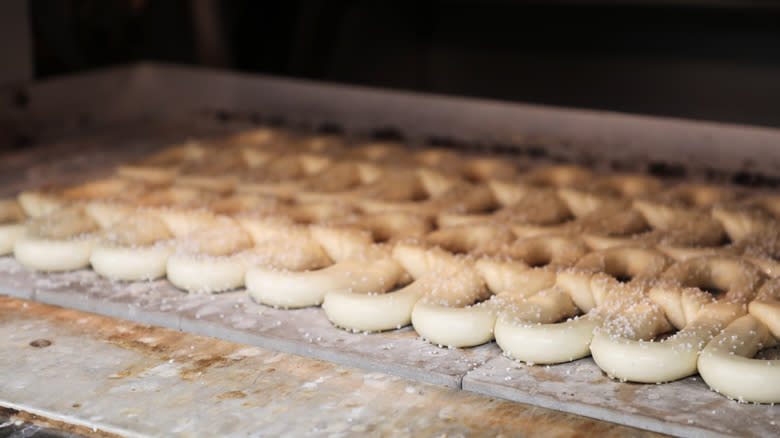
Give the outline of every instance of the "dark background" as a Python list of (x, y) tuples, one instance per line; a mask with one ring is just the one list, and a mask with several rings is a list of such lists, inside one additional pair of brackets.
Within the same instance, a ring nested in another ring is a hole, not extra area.
[(34, 53), (34, 74), (37, 79), (141, 60), (153, 60), (227, 68), (235, 70), (409, 90), (618, 111), (775, 126), (780, 126), (780, 3), (740, 1), (560, 1), (534, 2), (512, 1), (433, 1), (399, 2), (364, 0), (308, 0), (269, 2), (246, 0), (165, 0), (29, 0)]

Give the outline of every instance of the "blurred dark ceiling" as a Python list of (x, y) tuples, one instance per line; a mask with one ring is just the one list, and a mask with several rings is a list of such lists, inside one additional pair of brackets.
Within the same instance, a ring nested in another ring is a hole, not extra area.
[(98, 0), (30, 0), (35, 58), (35, 76), (40, 78), (140, 60), (154, 60), (221, 67), (236, 70), (429, 92), (702, 119), (780, 126), (780, 3), (713, 1), (618, 1), (606, 2), (440, 1), (394, 2), (363, 0), (304, 0), (280, 2), (192, 0), (131, 0), (106, 2)]

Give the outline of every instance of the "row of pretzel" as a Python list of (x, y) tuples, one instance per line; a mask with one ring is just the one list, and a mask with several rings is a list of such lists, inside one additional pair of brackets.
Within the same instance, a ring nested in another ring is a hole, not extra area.
[(166, 277), (176, 286), (190, 292), (212, 293), (244, 287), (256, 302), (285, 308), (321, 305), (333, 324), (356, 331), (383, 331), (411, 324), (422, 337), (441, 346), (466, 347), (495, 341), (509, 357), (532, 363), (562, 363), (590, 355), (607, 374), (616, 378), (642, 382), (666, 382), (699, 372), (711, 387), (732, 398), (765, 403), (780, 402), (780, 366), (779, 361), (752, 359), (760, 350), (774, 346), (780, 338), (780, 196), (739, 191), (730, 187), (688, 183), (671, 184), (642, 174), (599, 175), (578, 166), (546, 166), (530, 168), (490, 157), (467, 157), (446, 149), (408, 150), (400, 145), (377, 143), (351, 145), (335, 136), (302, 136), (275, 130), (259, 130), (215, 141), (187, 143), (118, 169), (114, 177), (75, 186), (23, 192), (16, 200), (0, 201), (0, 254), (12, 252), (20, 263), (42, 272), (91, 268), (109, 278), (130, 281)]

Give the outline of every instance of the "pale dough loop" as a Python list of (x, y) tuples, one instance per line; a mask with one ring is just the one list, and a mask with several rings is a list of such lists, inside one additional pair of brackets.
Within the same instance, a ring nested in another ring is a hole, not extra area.
[(166, 276), (167, 262), (173, 251), (170, 240), (173, 236), (165, 224), (155, 216), (146, 214), (133, 214), (117, 222), (105, 230), (96, 245), (91, 255), (90, 260), (93, 270), (99, 274), (110, 279), (128, 281), (149, 280)]
[[(657, 251), (631, 247), (624, 247), (592, 252), (578, 261), (574, 268), (558, 272), (554, 286), (525, 299), (503, 311), (496, 324), (495, 331), (497, 344), (510, 356), (519, 360), (534, 363), (560, 363), (587, 356), (594, 329), (603, 323), (604, 319), (615, 313), (641, 304), (643, 290), (647, 288), (647, 280), (662, 272), (668, 264), (668, 259)], [(586, 313), (581, 317), (559, 322), (580, 313)], [(631, 281), (620, 283), (618, 279)]]
[(764, 284), (755, 300), (748, 305), (749, 314), (735, 320), (723, 332), (712, 339), (698, 357), (698, 371), (706, 383), (721, 394), (742, 401), (761, 403), (780, 403), (780, 360), (753, 359), (759, 349), (777, 346), (780, 339), (780, 279), (775, 279)]
[[(336, 263), (323, 269), (301, 272), (288, 271), (264, 267), (253, 267), (246, 274), (246, 284), (251, 297), (260, 303), (287, 308), (295, 308), (319, 305), (328, 293), (335, 292), (358, 294), (381, 293), (393, 287), (404, 272), (392, 259), (376, 260), (377, 261), (348, 260)], [(332, 313), (337, 325), (347, 326), (346, 319), (342, 321), (338, 316), (342, 312)], [(331, 299), (338, 300), (345, 297), (336, 295)], [(333, 311), (333, 305), (327, 306)]]
[(40, 271), (65, 271), (81, 269), (89, 266), (89, 259), (95, 243), (95, 233), (98, 229), (98, 224), (87, 215), (81, 207), (71, 207), (37, 219), (27, 224), (25, 231), (16, 241), (14, 245), (14, 255), (20, 263), (30, 268)]
[[(591, 345), (591, 352), (596, 364), (609, 375), (619, 379), (650, 383), (672, 381), (696, 373), (698, 354), (710, 340), (731, 322), (745, 314), (745, 304), (752, 299), (764, 278), (759, 268), (739, 258), (712, 256), (691, 259), (674, 265), (664, 273), (659, 284), (650, 291), (650, 299), (663, 308), (665, 316), (679, 331), (675, 335), (660, 342), (632, 339), (624, 334), (601, 330), (595, 335)], [(725, 295), (716, 300), (712, 295), (702, 290), (713, 287), (725, 291)]]

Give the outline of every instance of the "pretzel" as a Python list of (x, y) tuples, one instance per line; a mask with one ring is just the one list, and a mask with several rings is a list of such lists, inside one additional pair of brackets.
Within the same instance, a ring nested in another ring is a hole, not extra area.
[[(493, 193), (501, 207), (494, 212), (486, 213), (476, 213), (468, 214), (447, 212), (438, 214), (437, 221), (440, 227), (444, 227), (469, 224), (488, 223), (500, 223), (514, 225), (539, 225), (543, 226), (556, 224), (560, 224), (571, 219), (572, 215), (565, 203), (555, 195), (555, 191), (548, 189), (532, 189), (520, 196), (501, 196), (493, 189)], [(503, 202), (512, 202), (507, 205)]]
[(326, 156), (307, 153), (287, 155), (277, 155), (267, 161), (257, 169), (251, 169), (247, 174), (242, 175), (236, 190), (240, 192), (269, 195), (285, 199), (291, 199), (303, 184), (306, 177), (327, 171), (333, 160)]
[(495, 243), (484, 245), (479, 250), (487, 255), (476, 262), (476, 266), (492, 291), (497, 294), (506, 293), (516, 295), (528, 296), (538, 291), (552, 287), (555, 283), (556, 275), (559, 270), (573, 266), (581, 257), (587, 253), (587, 248), (579, 239), (566, 236), (549, 235), (540, 237), (522, 238), (506, 245), (501, 245), (496, 248)]
[(246, 159), (247, 154), (236, 153), (232, 151), (227, 151), (211, 149), (206, 152), (205, 156), (196, 162), (186, 164), (179, 168), (175, 181), (176, 185), (201, 189), (223, 193), (229, 193), (234, 191), (239, 181), (239, 175), (252, 169), (251, 165)]
[(575, 216), (580, 217), (588, 215), (598, 211), (619, 211), (628, 209), (631, 205), (628, 199), (638, 196), (659, 191), (663, 184), (655, 178), (639, 175), (615, 174), (594, 179), (583, 187), (562, 187), (558, 189), (559, 196), (567, 203), (569, 208)]
[(767, 403), (780, 403), (780, 360), (753, 359), (757, 352), (764, 348), (776, 346), (780, 340), (780, 279), (775, 279), (765, 283), (748, 307), (748, 314), (737, 318), (707, 344), (699, 356), (697, 364), (700, 375), (711, 388), (728, 397), (744, 402)]
[[(386, 330), (408, 325), (412, 320), (414, 311), (418, 313), (417, 322), (422, 336), (439, 340), (439, 324), (428, 324), (425, 317), (420, 315), (441, 305), (466, 306), (484, 297), (486, 291), (484, 284), (474, 271), (472, 261), (435, 246), (431, 247), (431, 242), (444, 243), (455, 236), (451, 233), (445, 234), (434, 232), (428, 244), (412, 243), (398, 243), (393, 250), (393, 257), (414, 280), (409, 284), (398, 290), (385, 293), (359, 294), (343, 291), (327, 293), (323, 305), (330, 319), (339, 326), (355, 330), (372, 331)], [(448, 331), (453, 340), (463, 335), (475, 337), (485, 336), (481, 330), (476, 335), (467, 322), (463, 322), (460, 326), (460, 331)], [(351, 318), (339, 310), (348, 307), (354, 315), (371, 315), (371, 316)], [(403, 278), (399, 282), (401, 285), (406, 282)], [(426, 297), (425, 303), (421, 302), (422, 297)], [(450, 340), (441, 340), (446, 344)], [(452, 341), (455, 345), (460, 342)]]
[[(324, 301), (344, 303), (337, 305), (323, 304), (329, 317), (336, 324), (346, 328), (367, 331), (395, 328), (396, 324), (386, 328), (370, 327), (360, 322), (351, 322), (349, 312), (341, 311), (359, 306), (363, 297), (385, 292), (397, 284), (406, 282), (405, 272), (390, 256), (390, 248), (373, 242), (391, 241), (424, 233), (430, 224), (422, 218), (400, 214), (390, 214), (378, 216), (361, 216), (357, 218), (345, 218), (342, 222), (326, 226), (312, 226), (299, 232), (309, 236), (309, 245), (316, 245), (327, 253), (330, 263), (320, 270), (299, 272), (302, 269), (281, 269), (261, 265), (251, 268), (247, 274), (247, 285), (251, 296), (259, 302), (282, 307), (301, 307), (317, 305)], [(372, 323), (377, 324), (379, 319), (366, 319)]]
[(359, 159), (365, 159), (378, 162), (381, 161), (395, 163), (404, 161), (408, 154), (408, 149), (402, 144), (395, 142), (369, 141), (359, 144), (355, 146), (348, 151), (348, 157), (353, 157)]
[[(496, 324), (496, 341), (505, 353), (516, 359), (532, 363), (557, 363), (569, 361), (589, 355), (589, 347), (594, 330), (611, 316), (623, 312), (641, 312), (648, 311), (657, 314), (657, 309), (649, 308), (643, 297), (651, 279), (666, 268), (669, 262), (665, 256), (653, 250), (630, 247), (607, 249), (590, 253), (578, 261), (574, 267), (557, 273), (554, 285), (537, 293), (503, 314)], [(662, 331), (669, 327), (665, 322), (656, 320), (647, 328), (653, 331)], [(580, 313), (585, 315), (567, 321), (563, 320)], [(620, 280), (629, 280), (624, 285)]]
[[(491, 292), (473, 260), (455, 255), (450, 258), (437, 274), (439, 279), (412, 308), (411, 321), (416, 331), (424, 338), (433, 343), (456, 347), (479, 345), (493, 339), (493, 329), (495, 322), (495, 315), (486, 301), (479, 303), (490, 296)], [(491, 225), (472, 225), (441, 229), (428, 234), (425, 239), (428, 244), (435, 245), (453, 253), (492, 253), (514, 240), (514, 236), (508, 228)], [(444, 297), (440, 296), (441, 289), (448, 289), (448, 294)], [(432, 282), (437, 278), (429, 274), (427, 280)]]
[[(347, 173), (346, 178), (349, 182), (339, 187), (327, 189), (327, 185), (319, 184), (314, 181), (309, 183), (308, 191), (299, 192), (295, 197), (298, 201), (339, 201), (344, 202), (357, 201), (361, 199), (377, 199), (393, 201), (422, 198), (428, 196), (422, 183), (414, 171), (406, 171), (384, 170), (372, 164), (366, 164), (350, 163), (350, 167), (342, 169)], [(327, 177), (332, 180), (332, 175)]]
[(14, 255), (20, 263), (32, 269), (43, 271), (64, 271), (80, 269), (89, 266), (89, 260), (95, 241), (95, 234), (99, 229), (98, 223), (88, 216), (84, 210), (83, 206), (73, 206), (55, 212), (49, 215), (37, 218), (28, 223), (25, 227), (24, 233), (17, 239), (14, 245)]
[(120, 165), (116, 173), (121, 177), (140, 180), (152, 184), (169, 184), (175, 179), (183, 163), (198, 161), (202, 159), (206, 153), (205, 145), (197, 142), (189, 142), (178, 146), (168, 148), (158, 153), (133, 164)]
[(665, 190), (652, 196), (655, 200), (685, 207), (690, 207), (702, 209), (709, 208), (717, 204), (721, 204), (731, 202), (735, 200), (739, 194), (739, 192), (730, 188), (716, 185), (700, 183), (682, 183)]
[[(471, 268), (467, 262), (440, 249), (426, 249), (425, 245), (421, 246), (407, 243), (396, 247), (393, 253), (394, 258), (400, 262), (416, 281), (400, 290), (384, 294), (385, 290), (373, 291), (370, 295), (352, 291), (333, 291), (325, 295), (323, 306), (330, 320), (339, 326), (353, 330), (372, 331), (386, 330), (409, 324), (412, 319), (413, 309), (421, 309), (418, 300), (427, 295), (437, 295), (436, 290), (440, 290), (444, 287), (436, 282), (445, 277), (444, 272), (450, 272), (453, 277), (447, 280), (450, 289), (470, 290), (464, 284), (474, 277), (469, 274)], [(452, 244), (451, 239), (460, 233), (456, 229), (454, 235), (452, 230), (434, 232), (425, 237), (429, 244)], [(426, 336), (424, 327), (420, 335)], [(459, 273), (456, 266), (462, 268)], [(402, 285), (405, 281), (398, 281)]]
[[(655, 246), (659, 248), (666, 248), (665, 252), (675, 258), (678, 248), (709, 248), (723, 245), (727, 238), (722, 226), (710, 216), (708, 211), (701, 211), (671, 204), (638, 199), (632, 203), (632, 208), (640, 213), (648, 225), (648, 229), (638, 234), (613, 238), (610, 246)], [(586, 241), (593, 246), (594, 239), (599, 239), (589, 236), (585, 236)], [(602, 240), (599, 247), (605, 247)]]
[(348, 196), (357, 188), (376, 181), (382, 174), (382, 170), (374, 164), (357, 162), (341, 162), (332, 165), (322, 171), (303, 180), (298, 190), (292, 197), (298, 201), (307, 202), (326, 200), (335, 198), (340, 199)]
[[(18, 203), (0, 203), (0, 251), (6, 234), (20, 263), (37, 270), (72, 270), (91, 265), (98, 274), (112, 279), (135, 281), (167, 276), (172, 284), (187, 292), (215, 293), (245, 286), (250, 297), (261, 304), (290, 308), (320, 305), (333, 325), (363, 332), (389, 330), (411, 324), (421, 337), (440, 346), (467, 347), (495, 340), (508, 356), (531, 363), (558, 363), (593, 354), (595, 362), (610, 375), (620, 379), (657, 382), (675, 379), (700, 369), (709, 385), (731, 397), (760, 402), (777, 402), (775, 364), (730, 356), (729, 351), (749, 356), (778, 341), (777, 295), (765, 288), (753, 299), (763, 278), (778, 276), (780, 201), (776, 195), (755, 196), (727, 187), (695, 183), (668, 184), (650, 176), (634, 174), (599, 175), (578, 166), (542, 166), (519, 171), (521, 167), (500, 158), (468, 157), (449, 149), (414, 150), (392, 142), (356, 143), (336, 135), (303, 135), (289, 131), (263, 128), (221, 139), (186, 142), (118, 169), (115, 176), (70, 187), (52, 187), (20, 193)], [(715, 299), (700, 290), (683, 285), (730, 289), (724, 298)], [(763, 376), (770, 386), (733, 378), (751, 373)], [(673, 328), (679, 333), (662, 342), (649, 342)], [(726, 334), (709, 340), (726, 326)], [(729, 285), (722, 273), (733, 273)]]
[[(667, 319), (678, 331), (675, 335), (660, 342), (651, 342), (653, 333), (628, 334), (620, 330), (602, 330), (595, 335), (591, 344), (591, 353), (596, 362), (608, 375), (621, 379), (642, 382), (663, 382), (680, 379), (696, 372), (697, 357), (702, 348), (727, 325), (745, 313), (745, 306), (753, 297), (764, 278), (759, 268), (737, 257), (709, 256), (696, 258), (677, 263), (664, 273), (659, 282), (649, 293), (651, 300), (662, 308)], [(702, 289), (713, 287), (726, 291), (723, 296), (717, 298)]]
[[(556, 267), (570, 265), (585, 252), (584, 245), (574, 240), (562, 237), (548, 237), (516, 240), (506, 229), (493, 225), (466, 226), (454, 227), (429, 234), (426, 239), (430, 243), (437, 244), (450, 251), (466, 252), (483, 257), (461, 268), (464, 284), (472, 284), (471, 289), (465, 289), (465, 296), (454, 302), (437, 303), (427, 299), (419, 301), (413, 308), (412, 321), (415, 328), (425, 338), (434, 343), (456, 347), (472, 346), (491, 341), (494, 337), (496, 318), (503, 310), (503, 306), (510, 297), (529, 295), (554, 283)], [(490, 296), (479, 292), (486, 287), (493, 296), (482, 302), (477, 301)]]
[(69, 202), (59, 194), (46, 190), (37, 190), (35, 191), (26, 191), (22, 192), (18, 195), (17, 200), (25, 215), (31, 218), (37, 218), (45, 216), (54, 212), (64, 207)]
[[(767, 276), (775, 278), (780, 276), (780, 228), (773, 233), (766, 233), (751, 235), (744, 238), (737, 246), (741, 248), (741, 252), (743, 257), (761, 268)], [(740, 252), (737, 248), (733, 251)]]
[(515, 166), (503, 160), (493, 158), (473, 157), (463, 162), (460, 172), (467, 181), (474, 182), (484, 182), (496, 179), (501, 180), (506, 180), (514, 178), (517, 174), (517, 170)]
[(156, 279), (166, 275), (168, 259), (173, 252), (172, 241), (173, 235), (163, 221), (153, 215), (140, 213), (131, 215), (118, 221), (104, 230), (95, 245), (89, 259), (92, 269), (102, 276), (116, 280), (134, 281)]
[[(347, 329), (367, 332), (391, 330), (408, 325), (411, 321), (412, 308), (428, 288), (430, 281), (424, 278), (424, 272), (432, 272), (441, 262), (436, 260), (441, 254), (424, 254), (424, 250), (411, 245), (401, 243), (395, 246), (390, 257), (378, 259), (373, 264), (378, 268), (385, 268), (388, 272), (381, 273), (380, 277), (394, 283), (389, 287), (358, 290), (354, 288), (328, 291), (324, 296), (322, 306), (329, 320), (338, 326)], [(364, 272), (373, 273), (378, 270), (369, 266)], [(396, 290), (390, 290), (394, 286), (402, 286)], [(414, 260), (413, 265), (407, 264), (410, 260)]]
[(373, 265), (378, 275), (352, 275), (366, 265), (365, 260), (373, 261), (381, 251), (373, 247), (370, 233), (361, 230), (348, 228), (329, 228), (312, 226), (307, 228), (299, 228), (297, 232), (312, 244), (319, 245), (333, 263), (323, 269), (303, 272), (277, 268), (270, 266), (255, 266), (249, 269), (246, 276), (246, 283), (249, 294), (258, 302), (279, 307), (292, 308), (320, 305), (326, 292), (336, 290), (359, 291), (383, 291), (393, 286), (401, 272), (392, 265)]
[(246, 267), (243, 257), (245, 251), (251, 248), (253, 243), (248, 233), (234, 221), (227, 218), (216, 218), (213, 224), (196, 230), (176, 239), (176, 252), (168, 258), (166, 269), (168, 280), (176, 286), (189, 292), (208, 293), (225, 291), (243, 286)]
[(748, 198), (746, 203), (749, 205), (754, 206), (768, 213), (776, 219), (780, 219), (780, 195), (774, 194), (765, 194)]
[[(443, 345), (476, 345), (488, 341), (484, 330), (474, 330), (473, 320), (463, 319), (462, 324), (452, 325), (442, 324), (437, 321), (437, 309), (444, 307), (452, 307), (463, 308), (488, 297), (489, 293), (484, 282), (474, 268), (473, 261), (466, 257), (435, 248), (424, 252), (428, 260), (427, 269), (420, 273), (411, 273), (416, 280), (413, 285), (422, 289), (419, 299), (410, 310), (410, 319), (416, 330), (424, 339)], [(395, 254), (409, 271), (414, 258), (420, 255), (406, 253), (399, 250)], [(476, 319), (493, 318), (484, 312), (477, 311)]]
[(490, 190), (486, 185), (478, 184), (477, 185), (455, 180), (434, 172), (419, 172), (418, 174), (425, 191), (424, 199), (361, 199), (357, 205), (361, 211), (374, 214), (392, 212), (401, 212), (433, 218), (442, 212), (466, 213), (486, 210), (492, 207), (495, 203)]
[(569, 221), (558, 224), (549, 225), (517, 224), (512, 225), (513, 232), (519, 237), (530, 237), (548, 235), (593, 236), (627, 236), (646, 231), (648, 226), (642, 215), (632, 209), (619, 208), (615, 210), (606, 209), (593, 211)]
[(780, 229), (780, 218), (776, 217), (773, 212), (762, 205), (762, 198), (741, 203), (714, 206), (712, 210), (712, 216), (719, 221), (727, 233), (732, 242), (738, 242), (746, 238), (751, 235), (767, 233)]

